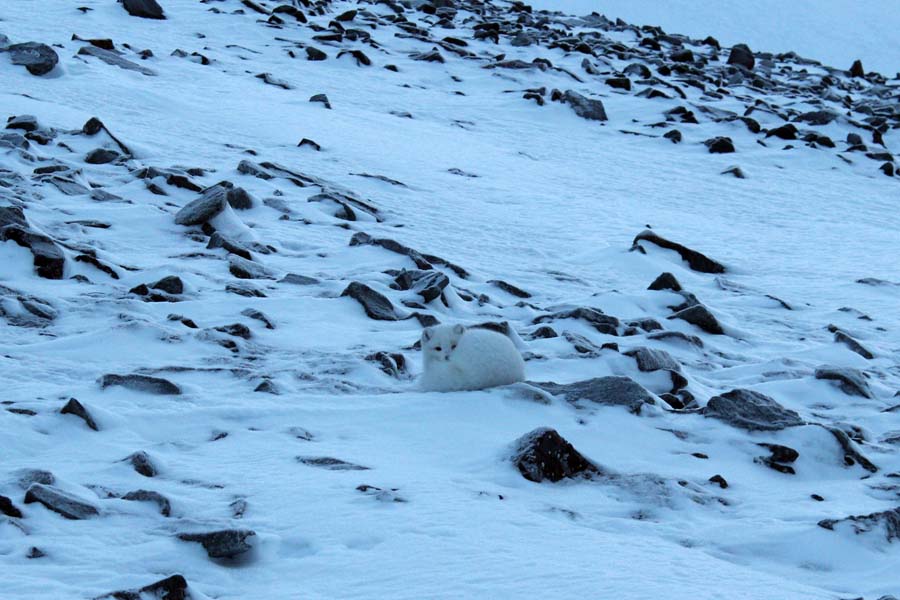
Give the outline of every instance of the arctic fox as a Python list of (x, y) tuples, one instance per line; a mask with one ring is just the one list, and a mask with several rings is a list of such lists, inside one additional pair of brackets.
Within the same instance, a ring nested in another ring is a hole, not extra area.
[(479, 328), (466, 329), (461, 325), (445, 325), (425, 329), (421, 338), (423, 357), (423, 373), (420, 384), (424, 391), (441, 391), (474, 390), (510, 384), (524, 380), (524, 362), (518, 350), (507, 336), (493, 331)]

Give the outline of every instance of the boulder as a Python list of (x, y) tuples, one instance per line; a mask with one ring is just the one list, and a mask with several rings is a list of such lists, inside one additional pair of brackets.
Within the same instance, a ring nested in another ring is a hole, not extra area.
[(57, 64), (59, 60), (57, 53), (49, 46), (45, 44), (34, 42), (25, 42), (27, 43), (14, 44), (7, 47), (6, 50), (9, 53), (12, 64), (16, 65), (25, 66), (29, 73), (36, 76), (40, 76), (49, 73)]
[(394, 307), (388, 298), (363, 283), (353, 281), (349, 284), (342, 293), (341, 296), (348, 296), (358, 301), (363, 307), (370, 319), (392, 321), (399, 320)]
[(95, 431), (100, 431), (94, 419), (87, 409), (75, 398), (70, 398), (60, 411), (61, 414), (71, 414), (83, 420), (89, 428)]
[(562, 100), (570, 105), (574, 111), (578, 116), (589, 120), (604, 121), (608, 120), (604, 105), (599, 99), (594, 99), (588, 98), (572, 90), (567, 90), (562, 96)]
[(709, 153), (735, 153), (735, 147), (730, 137), (720, 136), (705, 140), (704, 143), (708, 148)]
[(254, 531), (246, 529), (229, 529), (209, 532), (191, 533), (180, 533), (177, 537), (184, 541), (201, 543), (210, 558), (217, 559), (232, 559), (253, 549), (251, 543), (256, 535)]
[(648, 288), (650, 290), (654, 290), (658, 291), (663, 290), (671, 290), (677, 292), (682, 290), (682, 286), (673, 274), (668, 272), (664, 272), (653, 281)]
[(740, 66), (749, 70), (753, 69), (755, 65), (755, 59), (751, 50), (746, 44), (736, 44), (732, 48), (726, 63)]
[(99, 515), (97, 508), (92, 504), (82, 499), (51, 486), (40, 483), (33, 483), (28, 489), (25, 496), (24, 502), (28, 504), (37, 502), (68, 519), (75, 520), (87, 519)]
[(656, 404), (653, 396), (643, 387), (628, 377), (620, 376), (606, 376), (565, 384), (560, 384), (553, 382), (528, 382), (552, 395), (561, 396), (567, 401), (574, 404), (592, 403), (613, 406), (624, 406), (632, 413), (639, 414), (644, 404)]
[(841, 390), (846, 394), (868, 398), (875, 398), (868, 385), (864, 372), (857, 369), (846, 367), (823, 366), (816, 369), (814, 374), (816, 379), (833, 381), (837, 382)]
[(668, 317), (668, 319), (680, 319), (692, 324), (711, 334), (718, 335), (724, 334), (724, 330), (714, 315), (703, 305), (697, 304), (683, 309)]
[(132, 16), (144, 18), (161, 20), (166, 18), (162, 7), (154, 0), (121, 0), (126, 11)]
[(524, 478), (539, 483), (545, 480), (557, 482), (563, 479), (588, 478), (601, 474), (601, 470), (581, 454), (553, 428), (538, 428), (526, 434), (517, 440), (515, 449), (512, 459), (514, 464)]
[(751, 431), (775, 431), (806, 424), (799, 414), (792, 410), (785, 408), (773, 399), (756, 391), (738, 388), (726, 393), (712, 397), (702, 412), (706, 416), (720, 420), (734, 427)]
[[(717, 274), (726, 272), (725, 266), (701, 253), (676, 242), (673, 242), (657, 234), (653, 230), (646, 229), (637, 235), (633, 241), (633, 247), (638, 246), (640, 242), (649, 242), (666, 249), (674, 250), (687, 262), (691, 269), (699, 272)], [(674, 287), (667, 288), (677, 291)], [(669, 275), (673, 281), (674, 276)]]
[(136, 374), (123, 375), (113, 374), (105, 374), (99, 380), (99, 384), (103, 390), (111, 386), (120, 386), (131, 390), (136, 391), (160, 395), (177, 395), (181, 394), (181, 389), (176, 385), (166, 379), (144, 375)]

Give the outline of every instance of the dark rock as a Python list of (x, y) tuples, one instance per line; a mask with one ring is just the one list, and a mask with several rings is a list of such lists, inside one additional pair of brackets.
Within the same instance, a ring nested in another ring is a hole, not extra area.
[(24, 503), (29, 504), (37, 502), (68, 519), (75, 520), (80, 520), (99, 515), (97, 508), (88, 502), (54, 487), (40, 483), (34, 483), (28, 489), (25, 496)]
[(704, 143), (708, 148), (710, 153), (731, 153), (735, 152), (735, 148), (731, 138), (720, 136), (721, 137), (716, 137), (705, 140)]
[(156, 72), (148, 68), (128, 60), (119, 55), (118, 53), (109, 51), (95, 46), (83, 46), (78, 50), (77, 54), (81, 56), (91, 56), (99, 59), (107, 64), (126, 70), (135, 71), (147, 76), (155, 76)]
[(205, 190), (202, 196), (188, 203), (175, 214), (175, 223), (184, 226), (198, 225), (208, 221), (216, 216), (224, 210), (226, 201), (226, 191), (216, 186)]
[(817, 522), (819, 526), (825, 529), (834, 531), (836, 527), (847, 525), (853, 533), (858, 535), (878, 529), (884, 532), (888, 544), (900, 538), (900, 507), (893, 509), (861, 516), (852, 516), (841, 519), (828, 519)]
[(356, 60), (357, 66), (371, 66), (372, 63), (370, 58), (363, 52), (359, 50), (342, 50), (338, 53), (337, 58), (340, 59), (343, 55), (348, 54), (352, 56)]
[(97, 597), (93, 600), (104, 600), (108, 599), (121, 600), (143, 600), (149, 596), (155, 600), (189, 600), (191, 597), (188, 590), (188, 583), (182, 575), (176, 574), (138, 589), (117, 591)]
[(137, 374), (122, 375), (112, 374), (106, 374), (101, 377), (99, 382), (102, 389), (112, 386), (121, 386), (131, 390), (148, 393), (162, 395), (177, 395), (181, 394), (181, 389), (173, 383), (165, 379), (161, 378)]
[(694, 62), (694, 56), (692, 51), (688, 49), (682, 49), (674, 52), (670, 55), (670, 59), (675, 62)]
[(432, 269), (432, 265), (445, 266), (451, 270), (458, 276), (466, 279), (469, 275), (465, 269), (442, 258), (437, 256), (421, 253), (394, 240), (385, 238), (373, 238), (369, 235), (363, 232), (359, 232), (354, 234), (350, 241), (350, 246), (369, 245), (374, 245), (382, 247), (390, 251), (407, 256), (414, 262), (419, 269), (426, 270)]
[(615, 89), (622, 89), (627, 91), (631, 91), (631, 82), (629, 78), (625, 77), (617, 77), (613, 78), (606, 78), (606, 84)]
[(844, 344), (854, 352), (866, 359), (870, 360), (874, 359), (874, 354), (866, 348), (846, 332), (831, 324), (828, 329), (833, 332), (835, 336), (835, 341)]
[(548, 428), (538, 428), (526, 434), (517, 440), (516, 447), (512, 460), (522, 476), (531, 481), (540, 483), (546, 479), (552, 482), (557, 482), (563, 479), (586, 478), (601, 474), (600, 469), (582, 455), (566, 440), (560, 436), (556, 430)]
[(100, 431), (94, 419), (87, 409), (75, 398), (71, 398), (60, 411), (61, 414), (72, 414), (82, 419), (91, 430)]
[(673, 129), (664, 134), (663, 137), (670, 140), (674, 143), (680, 143), (682, 140), (682, 135), (680, 131), (676, 129)]
[(316, 151), (321, 151), (321, 146), (313, 140), (306, 138), (304, 138), (298, 143), (298, 147), (302, 147), (307, 146), (312, 148)]
[(242, 244), (231, 240), (225, 237), (218, 232), (216, 232), (211, 235), (207, 245), (207, 249), (223, 248), (228, 252), (236, 255), (248, 261), (252, 261), (253, 257), (249, 249)]
[(625, 355), (632, 357), (636, 360), (638, 369), (643, 372), (651, 372), (659, 370), (665, 370), (680, 371), (682, 366), (668, 353), (663, 350), (653, 349), (645, 347), (639, 347), (622, 353)]
[(895, 168), (893, 163), (889, 162), (884, 162), (879, 168), (886, 176), (891, 177), (895, 176)]
[(794, 125), (790, 123), (770, 130), (766, 134), (766, 138), (774, 136), (784, 140), (796, 140), (798, 131)]
[(0, 514), (6, 515), (7, 517), (18, 518), (22, 518), (23, 516), (21, 512), (12, 502), (10, 498), (0, 495)]
[(861, 61), (857, 59), (853, 63), (849, 72), (851, 77), (860, 78), (865, 78), (865, 73)]
[(799, 456), (799, 452), (792, 448), (782, 445), (767, 443), (757, 443), (758, 446), (768, 449), (771, 454), (771, 459), (780, 463), (793, 463)]
[(123, 500), (132, 501), (153, 502), (157, 505), (161, 515), (165, 517), (171, 516), (171, 503), (167, 498), (158, 492), (145, 490), (137, 490), (129, 492), (122, 497)]
[(863, 141), (861, 135), (852, 132), (847, 134), (846, 142), (852, 146), (856, 146), (863, 145)]
[(620, 324), (620, 320), (615, 317), (603, 314), (600, 310), (586, 307), (580, 307), (572, 310), (563, 311), (541, 316), (533, 320), (534, 324), (568, 318), (585, 320), (599, 332), (609, 335), (618, 336), (617, 328)]
[(751, 431), (775, 431), (805, 424), (799, 414), (784, 407), (771, 398), (755, 391), (744, 389), (735, 389), (729, 392), (711, 398), (703, 411), (704, 416), (718, 419), (734, 427)]
[(531, 333), (531, 339), (549, 339), (558, 337), (558, 333), (552, 328), (548, 326), (542, 326)]
[(354, 489), (362, 493), (373, 497), (380, 502), (395, 503), (404, 503), (408, 500), (397, 494), (398, 488), (384, 489), (378, 487), (365, 484), (361, 484)]
[(57, 64), (59, 59), (57, 53), (50, 47), (44, 44), (35, 42), (28, 42), (24, 43), (9, 45), (5, 50), (9, 53), (12, 64), (24, 66), (32, 75), (39, 76), (49, 73)]
[(566, 384), (559, 384), (552, 382), (528, 382), (533, 385), (553, 395), (563, 396), (566, 401), (575, 404), (589, 402), (603, 405), (618, 406), (625, 406), (632, 413), (639, 414), (644, 404), (655, 404), (654, 398), (648, 391), (628, 377), (616, 376), (607, 376)]
[(364, 284), (354, 281), (349, 284), (342, 293), (341, 296), (348, 296), (358, 301), (363, 307), (367, 315), (371, 318), (377, 320), (395, 321), (399, 319), (392, 304), (388, 298)]
[(521, 298), (531, 298), (532, 296), (529, 292), (525, 291), (518, 287), (501, 280), (489, 280), (488, 283), (492, 284), (512, 295)]
[(681, 285), (673, 274), (669, 272), (664, 272), (653, 281), (648, 288), (650, 290), (671, 290), (677, 292), (683, 290)]
[(715, 316), (703, 305), (695, 305), (683, 309), (668, 317), (670, 319), (680, 319), (692, 324), (711, 334), (720, 335), (725, 333)]
[(274, 330), (275, 326), (271, 320), (262, 312), (258, 310), (251, 308), (246, 308), (241, 313), (242, 315), (252, 319), (257, 320), (261, 322), (265, 325), (266, 329)]
[(845, 431), (835, 427), (825, 427), (834, 437), (840, 446), (844, 454), (844, 463), (848, 466), (852, 466), (857, 464), (865, 470), (874, 473), (878, 471), (878, 467), (861, 454)]
[(115, 151), (103, 148), (98, 148), (91, 151), (85, 156), (85, 162), (89, 164), (106, 164), (114, 161), (120, 158), (122, 155)]
[(406, 360), (402, 353), (391, 353), (380, 351), (366, 356), (364, 360), (377, 363), (382, 371), (393, 377), (398, 378), (406, 374)]
[(710, 482), (718, 484), (721, 489), (728, 489), (728, 484), (724, 477), (718, 474), (713, 476), (709, 480)]
[(278, 282), (296, 285), (314, 285), (319, 283), (318, 279), (293, 273), (288, 273)]
[(215, 559), (221, 559), (234, 558), (247, 552), (252, 549), (252, 545), (247, 542), (256, 536), (255, 531), (244, 529), (229, 529), (210, 532), (196, 533), (182, 533), (177, 535), (179, 539), (189, 542), (196, 542), (202, 544), (209, 557)]
[(825, 500), (821, 495), (817, 494), (812, 494), (811, 493), (810, 498), (818, 502), (821, 502)]
[(39, 126), (36, 118), (32, 115), (19, 115), (17, 116), (12, 116), (8, 117), (7, 122), (6, 129), (15, 130), (22, 130), (28, 132), (32, 132), (38, 129)]
[(291, 90), (295, 88), (284, 80), (275, 77), (270, 73), (264, 72), (256, 75), (254, 77), (262, 80), (266, 84), (274, 86), (286, 90)]
[(233, 254), (228, 256), (229, 262), (229, 270), (231, 274), (240, 279), (275, 279), (275, 275), (260, 264)]
[(637, 246), (639, 242), (644, 241), (653, 243), (663, 248), (676, 251), (689, 265), (692, 270), (707, 273), (724, 273), (726, 270), (723, 265), (701, 253), (675, 242), (669, 240), (658, 235), (651, 230), (648, 229), (643, 231), (634, 238), (633, 242), (633, 246)]
[(149, 478), (155, 477), (158, 473), (158, 470), (147, 453), (143, 451), (138, 451), (127, 457), (125, 460), (129, 462), (137, 473)]
[(305, 465), (317, 467), (329, 470), (340, 471), (351, 471), (370, 470), (366, 467), (331, 457), (323, 457), (297, 456), (297, 461)]
[(327, 59), (328, 57), (326, 53), (316, 48), (308, 45), (305, 49), (307, 55), (307, 59), (311, 61), (322, 61)]
[(235, 323), (233, 324), (220, 326), (213, 328), (217, 331), (236, 337), (248, 340), (252, 337), (252, 333), (246, 325), (239, 323)]
[(424, 302), (428, 303), (440, 297), (444, 289), (448, 286), (450, 282), (448, 277), (440, 271), (432, 270), (408, 270), (404, 269), (395, 277), (394, 288), (402, 290), (413, 290), (421, 296)]
[(154, 0), (122, 0), (125, 10), (132, 16), (153, 19), (166, 19), (162, 7)]
[(415, 52), (409, 56), (414, 60), (428, 62), (445, 63), (445, 59), (440, 53), (438, 49), (434, 48), (428, 52)]
[(261, 393), (268, 393), (274, 395), (280, 395), (279, 389), (273, 381), (269, 379), (265, 379), (254, 388), (254, 392)]
[(755, 64), (755, 60), (752, 52), (746, 44), (738, 44), (733, 46), (728, 58), (727, 64), (732, 64), (740, 66), (750, 70), (754, 68)]
[(309, 102), (321, 103), (328, 109), (332, 108), (331, 104), (328, 98), (325, 94), (317, 94), (310, 97)]
[(1, 206), (0, 211), (0, 242), (11, 240), (31, 251), (34, 265), (39, 276), (49, 279), (62, 279), (65, 265), (65, 257), (62, 251), (50, 238), (31, 229), (26, 220), (22, 209), (14, 206)]
[(637, 77), (641, 79), (646, 79), (651, 78), (652, 74), (650, 70), (646, 65), (639, 63), (631, 63), (623, 69), (623, 73), (627, 75), (632, 75)]
[(227, 292), (250, 298), (254, 297), (263, 298), (267, 297), (265, 293), (252, 285), (240, 283), (228, 283), (225, 288)]
[(567, 90), (562, 96), (562, 100), (570, 105), (578, 116), (590, 120), (604, 121), (608, 120), (604, 105), (601, 100), (588, 98), (572, 90)]
[(869, 387), (863, 372), (857, 369), (846, 367), (836, 367), (824, 366), (815, 369), (815, 379), (836, 381), (843, 392), (849, 395), (860, 396), (866, 398), (875, 398)]
[[(839, 114), (830, 110), (820, 110), (816, 111), (812, 111), (801, 114), (795, 119), (798, 121), (807, 123), (811, 125), (819, 126), (826, 125), (838, 118)], [(862, 140), (861, 137), (857, 143), (862, 144)], [(848, 134), (848, 138), (853, 135), (859, 135), (855, 134)]]
[(51, 472), (37, 469), (25, 469), (27, 470), (20, 471), (17, 482), (22, 489), (26, 489), (36, 482), (44, 485), (51, 486), (55, 484), (55, 477)]
[(739, 179), (746, 179), (746, 176), (742, 169), (738, 166), (732, 166), (719, 173), (724, 175), (726, 174), (730, 174)]

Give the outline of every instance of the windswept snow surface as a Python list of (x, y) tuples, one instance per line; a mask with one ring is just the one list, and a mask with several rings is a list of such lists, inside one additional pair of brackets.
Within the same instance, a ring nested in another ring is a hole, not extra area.
[[(872, 142), (871, 107), (897, 102), (897, 81), (855, 80), (820, 65), (778, 62), (758, 67), (772, 83), (768, 91), (748, 81), (692, 86), (673, 74), (684, 100), (661, 82), (632, 75), (630, 93), (604, 83), (634, 62), (658, 67), (634, 29), (558, 16), (531, 31), (600, 32), (591, 54), (541, 44), (513, 47), (506, 29), (497, 42), (472, 36), (481, 20), (518, 22), (508, 3), (459, 3), (452, 30), (424, 11), (396, 7), (416, 29), (400, 21), (391, 3), (321, 2), (319, 10), (298, 4), (308, 24), (280, 12), (281, 26), (239, 1), (162, 0), (167, 20), (133, 18), (113, 0), (72, 2), (19, 0), (2, 4), (0, 35), (53, 45), (61, 62), (47, 75), (35, 77), (0, 53), (0, 103), (6, 115), (34, 115), (49, 140), (0, 143), (0, 206), (21, 207), (32, 231), (48, 235), (66, 257), (61, 280), (37, 276), (31, 251), (11, 238), (0, 244), (0, 491), (24, 516), (0, 516), (0, 598), (92, 598), (183, 574), (192, 598), (461, 598), (872, 599), (900, 592), (900, 544), (881, 523), (857, 536), (851, 526), (819, 527), (818, 521), (888, 511), (900, 505), (900, 401), (900, 210), (900, 182), (865, 154), (897, 150), (896, 118), (885, 112), (884, 148)], [(571, 402), (521, 386), (450, 394), (418, 392), (420, 323), (413, 312), (451, 323), (509, 322), (531, 381), (567, 383), (614, 375), (632, 378), (654, 395), (638, 416), (619, 406)], [(510, 461), (517, 438), (539, 427), (552, 427), (607, 474), (592, 481), (530, 482)], [(703, 414), (709, 399), (738, 387), (764, 393), (811, 424), (779, 430), (745, 431)], [(207, 227), (176, 225), (175, 214), (201, 194), (178, 186), (174, 173), (204, 188), (226, 179), (251, 194), (252, 209), (225, 208)], [(416, 269), (414, 260), (376, 245), (349, 243), (358, 232), (403, 243), (450, 279), (440, 299), (390, 287), (400, 269)], [(99, 516), (73, 521), (25, 499), (29, 468), (53, 472), (53, 486), (97, 508)], [(627, 351), (642, 347), (665, 351), (678, 362), (694, 402), (677, 411), (659, 397), (673, 388), (673, 374), (641, 371)], [(670, 272), (715, 315), (726, 333), (717, 336), (670, 315), (691, 296), (646, 288), (661, 272)], [(232, 560), (210, 559), (202, 546), (176, 536), (225, 529), (251, 529), (253, 549)], [(726, 266), (721, 275), (693, 271), (677, 253), (646, 241), (631, 252), (633, 237), (649, 226), (659, 235), (702, 252)], [(388, 297), (399, 320), (371, 320), (357, 300), (340, 294), (355, 280)], [(122, 57), (156, 73), (149, 76), (82, 55), (83, 39), (111, 37)], [(177, 384), (182, 394), (165, 395), (99, 383), (106, 374), (155, 376)], [(586, 120), (550, 95), (554, 87), (602, 99), (609, 121)], [(259, 279), (237, 278), (227, 249), (207, 247), (214, 228), (266, 270)], [(869, 398), (852, 394), (813, 373), (824, 365), (858, 369)], [(81, 133), (94, 116), (132, 153), (111, 164), (87, 164), (83, 157), (97, 146), (122, 151), (107, 133)], [(837, 149), (764, 135), (787, 122), (834, 140)], [(759, 443), (779, 444), (799, 451), (791, 476), (755, 460), (770, 454)], [(602, 332), (583, 319), (546, 316), (588, 306), (622, 320), (613, 332)], [(360, 12), (340, 26), (371, 35), (338, 42), (312, 38), (351, 8)], [(841, 85), (813, 100), (780, 82), (806, 88), (800, 69), (816, 81), (829, 74)], [(406, 364), (394, 377), (366, 358), (377, 351), (402, 355)], [(182, 293), (130, 292), (171, 274), (183, 280)], [(867, 471), (820, 424), (850, 433), (849, 445), (878, 467)], [(169, 517), (154, 503), (121, 499), (134, 489), (158, 492), (172, 504)], [(796, 115), (825, 107), (841, 115), (827, 126), (800, 124)], [(566, 70), (495, 67), (498, 60), (537, 58)], [(685, 44), (717, 70), (728, 56), (687, 40)], [(71, 397), (84, 404), (99, 428), (60, 410)], [(158, 474), (145, 478), (125, 458), (146, 451)], [(710, 155), (703, 140), (730, 136), (738, 152)], [(873, 353), (869, 360), (836, 340), (832, 324)], [(699, 123), (666, 122), (665, 111), (687, 105)], [(760, 134), (738, 119), (756, 100)], [(489, 282), (500, 279), (531, 293), (523, 299)], [(307, 44), (325, 51), (327, 61), (306, 61)], [(850, 151), (847, 133), (859, 133), (868, 149)], [(373, 64), (361, 65), (341, 48), (362, 50)], [(61, 164), (56, 183), (34, 169)], [(445, 63), (415, 60), (437, 46)], [(647, 99), (636, 94), (653, 86), (672, 97)], [(661, 338), (643, 318), (684, 337)], [(544, 86), (541, 107), (522, 93)], [(679, 145), (660, 136), (674, 127), (684, 135)], [(260, 73), (285, 81), (290, 90), (263, 83)], [(531, 336), (543, 324), (559, 337)], [(737, 164), (747, 178), (720, 174)], [(332, 108), (308, 99), (326, 93)], [(313, 279), (291, 284), (288, 273)]]

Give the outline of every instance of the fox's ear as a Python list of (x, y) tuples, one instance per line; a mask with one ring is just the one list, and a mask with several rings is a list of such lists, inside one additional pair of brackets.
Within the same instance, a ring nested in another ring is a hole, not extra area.
[(433, 333), (434, 333), (432, 328), (425, 328), (422, 334), (422, 339), (427, 342), (428, 341), (433, 337)]
[(463, 334), (465, 330), (464, 326), (460, 324), (456, 324), (453, 329), (453, 333), (459, 335)]

